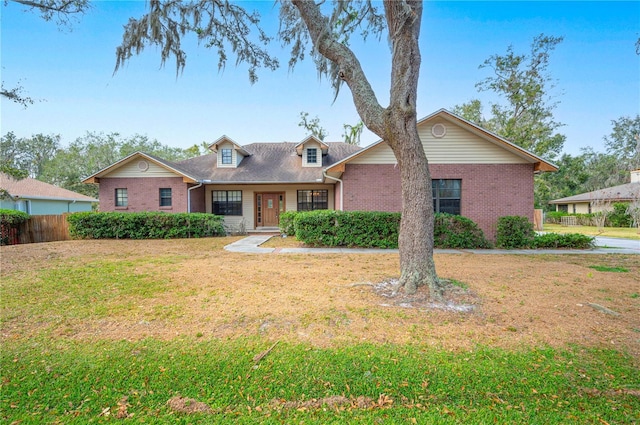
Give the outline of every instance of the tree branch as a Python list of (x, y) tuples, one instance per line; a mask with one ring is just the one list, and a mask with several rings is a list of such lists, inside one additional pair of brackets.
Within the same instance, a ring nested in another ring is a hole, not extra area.
[(314, 1), (292, 0), (292, 4), (297, 8), (309, 32), (315, 50), (334, 64), (337, 68), (337, 75), (340, 80), (345, 82), (350, 89), (356, 109), (365, 125), (380, 137), (384, 137), (384, 129), (383, 122), (384, 108), (380, 105), (374, 92), (357, 58), (351, 49), (336, 40), (329, 19), (321, 13), (319, 6)]

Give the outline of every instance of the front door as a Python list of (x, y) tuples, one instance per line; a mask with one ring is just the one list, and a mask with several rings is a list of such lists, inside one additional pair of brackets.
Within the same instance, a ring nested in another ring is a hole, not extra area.
[(257, 227), (279, 227), (279, 220), (280, 212), (284, 210), (284, 193), (261, 193), (256, 195), (257, 215)]

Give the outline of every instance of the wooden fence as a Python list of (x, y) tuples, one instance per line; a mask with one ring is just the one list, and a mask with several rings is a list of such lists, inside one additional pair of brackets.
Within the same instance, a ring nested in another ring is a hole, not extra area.
[(37, 215), (29, 217), (31, 218), (18, 227), (18, 243), (22, 244), (68, 240), (70, 239), (69, 230), (69, 225), (66, 219), (66, 215)]

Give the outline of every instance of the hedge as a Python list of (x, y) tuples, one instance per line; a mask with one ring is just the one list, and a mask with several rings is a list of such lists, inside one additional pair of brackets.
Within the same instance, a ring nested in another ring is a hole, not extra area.
[(20, 211), (5, 209), (0, 209), (0, 245), (7, 245), (11, 242), (12, 244), (12, 238), (17, 237), (17, 229), (20, 224), (27, 221), (30, 217), (27, 213)]
[(203, 213), (174, 213), (152, 212), (126, 213), (114, 212), (81, 212), (68, 215), (67, 219), (70, 226), (69, 231), (71, 236), (88, 239), (156, 239), (179, 238), (194, 238), (225, 235), (222, 217)]
[[(295, 235), (297, 239), (311, 246), (327, 246), (332, 247), (339, 246), (369, 248), (397, 248), (401, 213), (353, 211), (349, 212), (341, 211), (323, 210), (310, 212), (287, 212), (282, 214), (280, 218), (280, 228), (282, 233), (288, 235)], [(436, 214), (434, 226), (434, 248), (456, 248), (461, 249), (490, 248), (490, 242), (485, 238), (481, 229), (471, 220), (465, 217), (446, 214)]]
[(594, 247), (595, 242), (595, 238), (587, 235), (577, 234), (558, 234), (554, 233), (540, 234), (536, 234), (533, 229), (533, 225), (527, 217), (517, 216), (507, 216), (498, 218), (498, 223), (496, 243), (496, 247), (507, 249), (556, 249), (560, 248), (569, 249), (589, 249)]
[(334, 247), (338, 246), (370, 248), (398, 248), (398, 232), (400, 220), (400, 213), (392, 213), (357, 211), (348, 212), (329, 210), (319, 210), (310, 212), (304, 212), (296, 214), (294, 220), (295, 235), (297, 239), (311, 246), (325, 246)]
[(595, 247), (595, 238), (587, 235), (572, 233), (574, 234), (564, 234), (549, 233), (543, 234), (535, 235), (532, 247), (540, 249), (557, 249), (561, 248), (568, 249), (590, 249)]

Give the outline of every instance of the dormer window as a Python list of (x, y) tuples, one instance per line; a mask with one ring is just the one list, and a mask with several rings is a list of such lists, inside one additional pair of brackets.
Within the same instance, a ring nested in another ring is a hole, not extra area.
[(232, 149), (228, 148), (225, 148), (221, 149), (221, 157), (222, 164), (228, 165), (232, 164)]
[(307, 148), (307, 164), (317, 164), (318, 162), (317, 148)]

